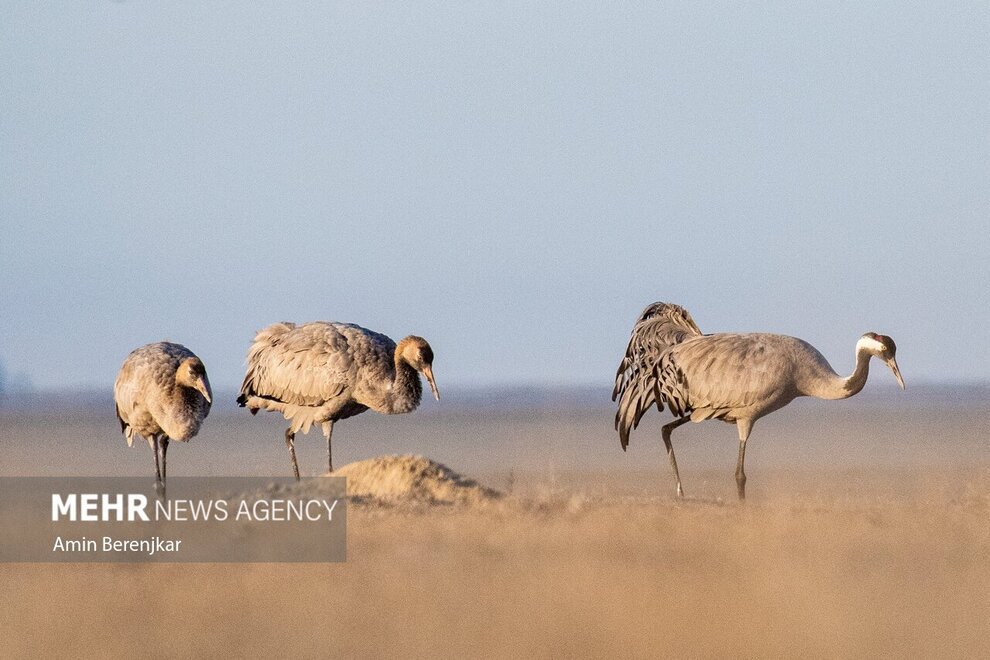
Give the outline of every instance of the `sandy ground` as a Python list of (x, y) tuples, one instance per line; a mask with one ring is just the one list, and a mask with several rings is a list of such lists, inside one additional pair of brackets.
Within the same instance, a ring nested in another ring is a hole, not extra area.
[[(734, 433), (724, 425), (690, 426), (679, 455), (688, 501), (678, 502), (656, 439), (643, 438), (627, 455), (612, 446), (611, 434), (576, 414), (552, 419), (529, 413), (493, 427), (493, 420), (433, 419), (436, 458), (510, 495), (499, 502), (470, 506), (353, 506), (348, 517), (348, 562), (330, 565), (0, 565), (0, 656), (25, 657), (69, 652), (81, 656), (274, 656), (423, 657), (431, 655), (513, 657), (891, 656), (990, 657), (990, 454), (987, 450), (986, 409), (982, 403), (956, 410), (884, 412), (877, 409), (830, 410), (829, 426), (840, 429), (832, 446), (792, 438), (824, 438), (818, 410), (807, 407), (756, 428), (748, 471), (750, 500), (743, 506), (734, 502)], [(125, 472), (144, 474), (145, 460), (99, 423), (67, 420), (71, 433), (39, 431), (36, 418), (12, 415), (0, 419), (5, 436), (0, 455), (4, 474), (106, 473), (103, 451)], [(274, 423), (243, 436), (246, 472), (288, 468)], [(206, 458), (223, 453), (204, 442), (175, 449), (169, 467), (186, 474), (212, 471)], [(342, 456), (356, 461), (359, 447), (378, 453), (396, 439), (355, 441), (381, 427), (368, 415), (370, 427), (340, 430)], [(408, 416), (412, 451), (424, 454), (429, 417)], [(311, 446), (299, 459), (312, 474), (321, 458), (319, 437), (309, 436)], [(545, 438), (543, 453), (533, 448), (534, 439)], [(479, 442), (491, 458), (477, 460)], [(86, 451), (87, 439), (106, 436)], [(586, 457), (569, 461), (569, 449)]]
[(339, 565), (2, 565), (3, 657), (72, 653), (84, 656), (203, 656), (344, 655), (352, 657), (496, 656), (503, 657), (657, 657), (766, 656), (863, 657), (871, 654), (984, 658), (990, 651), (990, 479), (986, 473), (958, 487), (938, 480), (914, 496), (897, 498), (788, 496), (744, 505), (634, 498), (597, 501), (576, 495), (483, 507), (404, 510), (355, 507), (349, 521), (349, 561)]

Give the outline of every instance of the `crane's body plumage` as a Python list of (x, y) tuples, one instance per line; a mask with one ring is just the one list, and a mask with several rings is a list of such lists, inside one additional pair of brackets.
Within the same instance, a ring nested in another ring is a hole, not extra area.
[(692, 338), (673, 346), (661, 356), (659, 376), (663, 397), (675, 416), (690, 414), (692, 421), (715, 419), (733, 422), (740, 418), (757, 419), (786, 405), (798, 396), (815, 395), (817, 383), (830, 378), (839, 378), (827, 361), (814, 347), (800, 339), (783, 335), (758, 333), (736, 334), (721, 333)]
[[(117, 418), (130, 447), (135, 436), (144, 437), (154, 451), (157, 467), (160, 445), (163, 463), (169, 440), (187, 442), (197, 434), (211, 407), (212, 394), (204, 365), (194, 353), (182, 345), (168, 342), (160, 342), (143, 346), (135, 350), (126, 358), (115, 381), (114, 392)], [(164, 493), (165, 473), (158, 469), (158, 481)]]
[(136, 435), (151, 441), (154, 436), (163, 435), (172, 440), (186, 442), (196, 435), (209, 412), (211, 406), (202, 393), (193, 388), (177, 382), (176, 375), (183, 360), (198, 359), (193, 352), (178, 343), (160, 342), (141, 347), (133, 351), (123, 363), (115, 383), (114, 392), (118, 419), (129, 446)]
[[(761, 333), (724, 333), (704, 335), (684, 308), (664, 303), (656, 303), (646, 308), (635, 325), (624, 357), (617, 372), (613, 399), (619, 401), (615, 422), (623, 449), (628, 445), (630, 433), (653, 404), (662, 412), (665, 405), (677, 419), (663, 428), (663, 437), (676, 477), (677, 469), (670, 438), (671, 431), (684, 422), (717, 419), (736, 424), (739, 429), (740, 449), (737, 477), (740, 498), (744, 497), (743, 457), (746, 440), (756, 420), (785, 406), (799, 396), (811, 396), (826, 399), (842, 399), (858, 393), (865, 385), (871, 356), (878, 356), (886, 361), (903, 387), (894, 356), (895, 346), (889, 337), (867, 333), (857, 344), (855, 372), (847, 378), (839, 376), (820, 352), (804, 340), (784, 335)], [(682, 493), (678, 476), (678, 494)]]
[(292, 443), (296, 432), (307, 433), (315, 423), (321, 425), (328, 441), (328, 462), (331, 472), (330, 451), (330, 436), (334, 422), (371, 410), (384, 414), (399, 414), (414, 411), (421, 402), (423, 388), (418, 373), (423, 372), (438, 398), (432, 375), (433, 352), (423, 338), (411, 336), (397, 344), (387, 336), (353, 324), (330, 322), (314, 322), (300, 325), (283, 322), (273, 324), (258, 332), (248, 352), (247, 370), (237, 402), (254, 413), (262, 409), (281, 413), (290, 423), (285, 435), (293, 458), (294, 471), (298, 474)]

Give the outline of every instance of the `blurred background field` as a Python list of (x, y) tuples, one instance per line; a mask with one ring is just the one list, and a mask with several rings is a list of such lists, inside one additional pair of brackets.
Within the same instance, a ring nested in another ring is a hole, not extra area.
[[(651, 412), (633, 434), (628, 452), (622, 452), (613, 428), (614, 407), (606, 390), (584, 388), (554, 389), (445, 390), (442, 403), (428, 401), (414, 414), (388, 417), (370, 413), (340, 422), (334, 441), (334, 459), (339, 465), (383, 454), (421, 454), (500, 488), (535, 483), (594, 489), (600, 494), (667, 495), (673, 486), (658, 430), (666, 418)], [(936, 470), (978, 468), (990, 459), (990, 385), (911, 385), (906, 391), (875, 385), (852, 399), (832, 403), (803, 398), (757, 423), (747, 450), (750, 497), (761, 497), (773, 473), (805, 474), (808, 487), (842, 491), (845, 481), (832, 476), (836, 472), (902, 471), (913, 482)], [(128, 449), (117, 424), (110, 392), (88, 391), (9, 397), (0, 407), (0, 476), (104, 475), (135, 476), (153, 475), (153, 457), (145, 444)], [(233, 403), (234, 393), (217, 392), (216, 404), (199, 435), (187, 444), (175, 443), (169, 455), (169, 475), (263, 476), (292, 474), (283, 438), (285, 424), (280, 415), (266, 412), (254, 417)], [(688, 494), (716, 497), (733, 497), (737, 437), (734, 427), (717, 421), (683, 426), (672, 436)], [(325, 470), (325, 440), (315, 431), (295, 441), (302, 474), (317, 475)]]

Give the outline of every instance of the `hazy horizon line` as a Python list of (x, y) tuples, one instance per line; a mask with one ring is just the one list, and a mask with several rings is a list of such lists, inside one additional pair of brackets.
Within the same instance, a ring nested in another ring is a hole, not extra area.
[[(573, 385), (500, 384), (484, 386), (479, 385), (465, 386), (452, 385), (441, 390), (443, 402), (426, 407), (431, 411), (437, 411), (445, 405), (449, 408), (472, 408), (496, 405), (510, 409), (543, 408), (583, 408), (597, 406), (607, 407), (615, 405), (611, 400), (612, 385), (596, 384)], [(920, 403), (976, 403), (982, 401), (990, 402), (990, 380), (960, 380), (951, 381), (921, 381), (909, 384), (903, 393), (895, 383), (877, 382), (850, 399), (864, 403), (878, 403), (902, 405)], [(0, 411), (31, 411), (47, 407), (59, 410), (76, 410), (96, 406), (112, 409), (113, 393), (111, 387), (71, 387), (8, 391), (0, 396)], [(214, 410), (236, 409), (237, 389), (224, 387), (214, 389)]]

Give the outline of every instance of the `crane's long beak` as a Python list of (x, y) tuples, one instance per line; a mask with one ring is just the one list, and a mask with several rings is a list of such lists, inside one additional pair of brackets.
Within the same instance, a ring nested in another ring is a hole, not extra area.
[(212, 404), (212, 397), (209, 383), (205, 376), (197, 379), (194, 388), (199, 391), (208, 403)]
[(436, 400), (440, 402), (440, 395), (434, 379), (431, 365), (426, 365), (422, 370), (422, 372), (427, 379), (431, 388), (433, 394)]
[(905, 385), (897, 364), (895, 358), (891, 358), (885, 362), (893, 373), (898, 383), (902, 390), (905, 390)]

